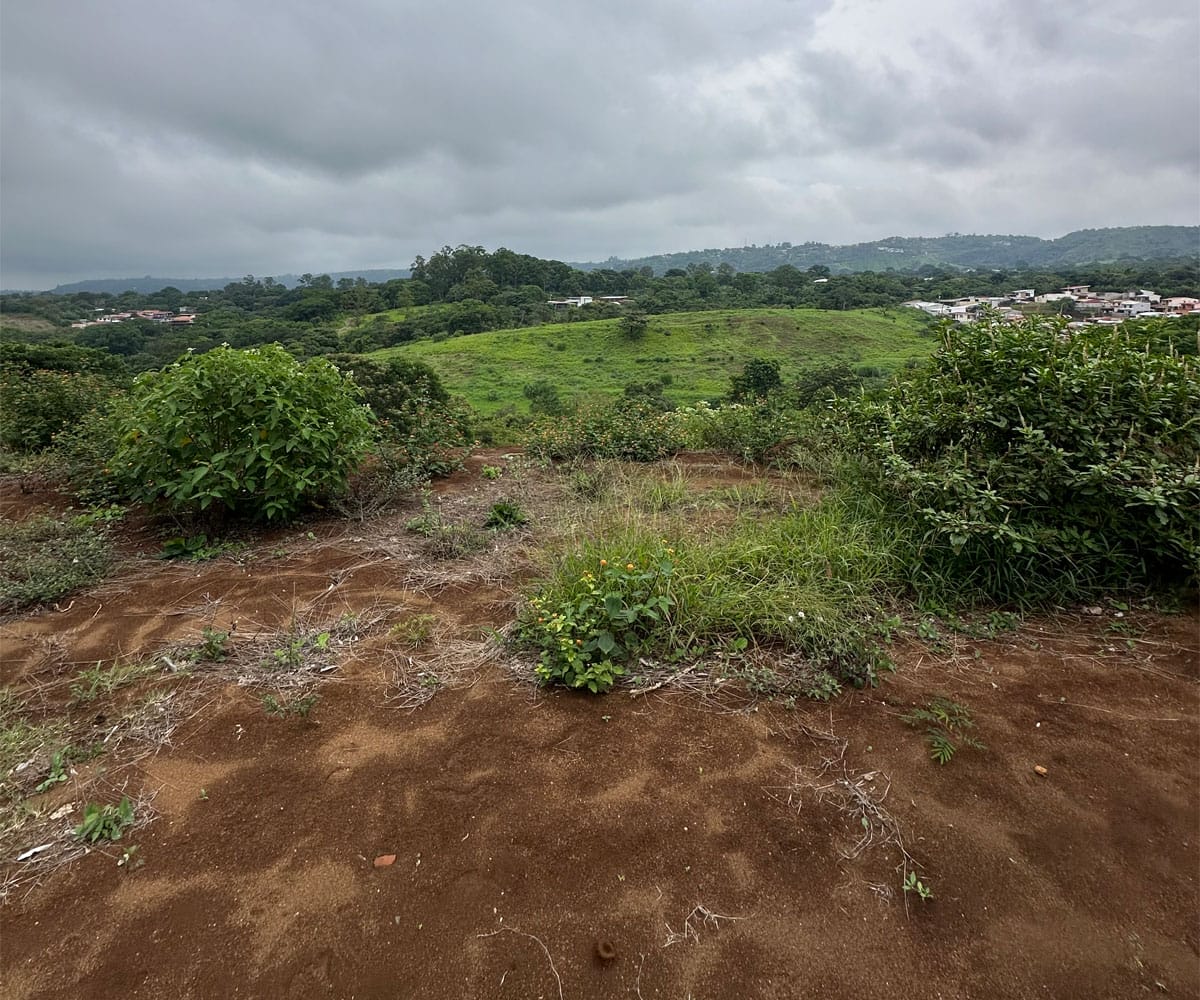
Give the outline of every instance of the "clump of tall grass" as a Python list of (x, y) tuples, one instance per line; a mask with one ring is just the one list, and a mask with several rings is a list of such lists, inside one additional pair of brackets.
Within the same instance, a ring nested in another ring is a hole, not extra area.
[(639, 652), (644, 656), (679, 660), (736, 644), (801, 655), (810, 665), (845, 683), (870, 686), (890, 663), (875, 639), (874, 621), (884, 594), (901, 572), (895, 557), (896, 541), (865, 504), (835, 495), (810, 508), (797, 508), (780, 516), (744, 515), (717, 534), (685, 519), (649, 516), (635, 506), (610, 505), (593, 513), (588, 533), (551, 561), (542, 581), (530, 589), (526, 619), (587, 601), (603, 566), (658, 566), (669, 552), (670, 572), (663, 575), (670, 596), (667, 611), (639, 636)]

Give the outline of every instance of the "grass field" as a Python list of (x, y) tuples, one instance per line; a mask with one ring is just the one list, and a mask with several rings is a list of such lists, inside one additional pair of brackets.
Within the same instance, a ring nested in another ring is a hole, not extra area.
[(631, 343), (620, 336), (616, 319), (557, 324), (468, 335), (437, 342), (425, 340), (375, 352), (374, 357), (402, 357), (426, 362), (435, 369), (450, 390), (464, 395), (477, 410), (487, 415), (507, 406), (527, 409), (523, 386), (543, 378), (555, 383), (565, 395), (589, 396), (618, 394), (626, 383), (671, 376), (665, 395), (681, 404), (717, 399), (728, 391), (729, 379), (751, 357), (779, 359), (786, 374), (796, 368), (839, 361), (895, 371), (911, 359), (925, 359), (934, 347), (925, 316), (915, 310), (896, 308), (838, 312), (801, 309), (761, 309), (674, 313), (653, 316), (645, 339)]

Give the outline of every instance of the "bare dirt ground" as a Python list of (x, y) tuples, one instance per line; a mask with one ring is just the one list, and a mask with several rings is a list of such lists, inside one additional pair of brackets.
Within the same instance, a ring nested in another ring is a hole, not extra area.
[[(165, 563), (148, 557), (154, 542), (137, 525), (123, 537), (124, 565), (105, 583), (56, 607), (0, 621), (1, 683), (50, 713), (64, 711), (77, 672), (100, 661), (155, 657), (156, 673), (69, 712), (111, 749), (32, 802), (42, 826), (2, 845), (0, 939), (5, 997), (370, 998), (1066, 998), (1191, 997), (1200, 993), (1200, 891), (1200, 656), (1196, 617), (1100, 607), (1033, 619), (993, 639), (898, 640), (898, 670), (876, 689), (788, 707), (700, 677), (634, 697), (623, 689), (599, 698), (533, 688), (486, 632), (510, 621), (538, 527), (537, 491), (525, 482), (533, 533), (498, 536), (486, 552), (438, 561), (404, 525), (419, 506), (361, 523), (321, 520), (253, 540), (249, 549), (205, 563)], [(899, 715), (939, 694), (969, 705), (987, 750), (965, 750), (941, 767)], [(87, 801), (115, 802), (123, 793), (137, 800), (139, 823), (120, 843), (82, 851), (66, 836)], [(437, 488), (440, 509), (470, 514), (514, 486), (478, 475), (504, 456), (489, 451)], [(233, 631), (229, 661), (170, 669), (206, 627)], [(745, 482), (746, 470), (698, 456), (672, 472), (706, 489)], [(292, 638), (329, 632), (328, 647), (264, 680), (263, 660)], [(314, 689), (321, 697), (308, 717), (264, 713), (263, 693)], [(432, 614), (432, 642), (406, 646), (394, 630)], [(9, 517), (58, 501), (0, 492)], [(929, 902), (900, 889), (908, 869), (933, 886)], [(28, 862), (13, 859), (43, 835), (56, 845)]]

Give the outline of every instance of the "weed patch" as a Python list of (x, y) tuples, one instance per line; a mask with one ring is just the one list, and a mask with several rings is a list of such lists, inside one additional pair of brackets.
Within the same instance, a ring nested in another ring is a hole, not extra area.
[(0, 519), (0, 612), (17, 610), (32, 605), (51, 602), (101, 579), (114, 562), (111, 543), (103, 527), (74, 519), (41, 516), (18, 522)]

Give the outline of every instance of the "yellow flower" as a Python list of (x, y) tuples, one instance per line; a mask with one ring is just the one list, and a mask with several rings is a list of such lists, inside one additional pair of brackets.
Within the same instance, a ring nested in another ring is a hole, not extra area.
[(599, 564), (603, 567), (608, 565), (607, 560), (605, 559), (601, 559)]
[(628, 563), (625, 568), (629, 571), (634, 571), (635, 567), (633, 563)]

